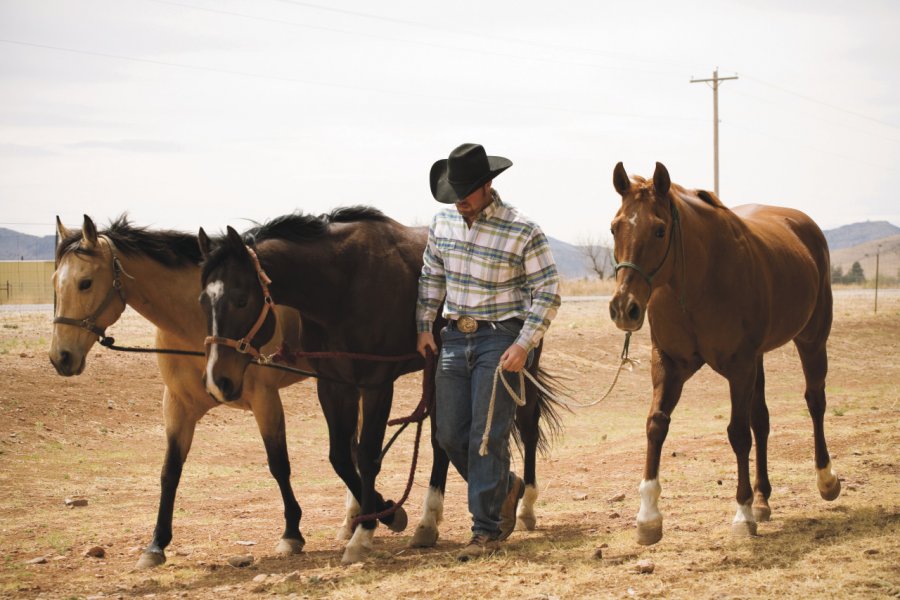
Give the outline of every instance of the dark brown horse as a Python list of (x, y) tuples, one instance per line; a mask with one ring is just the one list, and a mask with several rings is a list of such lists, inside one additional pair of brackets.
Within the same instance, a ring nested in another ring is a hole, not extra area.
[[(824, 436), (826, 345), (833, 319), (828, 246), (820, 228), (806, 215), (794, 209), (749, 204), (729, 211), (713, 193), (687, 190), (672, 183), (665, 167), (658, 162), (652, 181), (628, 176), (620, 162), (614, 169), (613, 184), (623, 202), (612, 224), (617, 264), (617, 286), (609, 307), (611, 318), (622, 331), (639, 330), (647, 313), (651, 325), (653, 397), (646, 427), (648, 443), (644, 476), (640, 486), (641, 506), (637, 518), (638, 542), (651, 545), (662, 538), (662, 516), (656, 504), (661, 490), (658, 478), (661, 449), (684, 384), (705, 363), (729, 381), (732, 415), (726, 431), (738, 463), (737, 512), (731, 528), (735, 534), (755, 535), (758, 521), (768, 521), (771, 487), (767, 472), (768, 411), (765, 401), (763, 354), (793, 340), (798, 351), (806, 382), (805, 398), (813, 421), (818, 491), (825, 500), (833, 500), (840, 494), (840, 483), (832, 468)], [(751, 430), (756, 441), (756, 481), (751, 489), (749, 473), (749, 453), (752, 445)]]
[[(226, 400), (241, 392), (251, 353), (270, 338), (274, 320), (269, 314), (262, 318), (264, 303), (261, 269), (272, 280), (268, 288), (275, 303), (298, 309), (304, 324), (300, 344), (305, 351), (349, 352), (385, 356), (414, 354), (414, 358), (395, 363), (341, 358), (310, 360), (318, 376), (317, 392), (329, 429), (331, 463), (359, 503), (362, 514), (377, 513), (391, 506), (375, 489), (384, 435), (391, 407), (395, 378), (423, 368), (424, 360), (416, 354), (415, 305), (427, 230), (406, 227), (368, 207), (343, 208), (320, 217), (298, 214), (283, 216), (245, 233), (243, 238), (230, 227), (225, 242), (213, 248), (202, 229), (199, 238), (206, 260), (203, 267), (201, 301), (208, 319), (210, 337), (249, 340), (245, 353), (217, 340), (209, 345), (205, 384), (212, 395)], [(534, 466), (536, 449), (543, 438), (538, 425), (541, 414), (555, 420), (550, 401), (531, 384), (527, 388), (529, 402), (517, 414), (517, 423), (525, 451), (525, 480), (531, 487), (519, 516), (526, 526), (534, 527), (533, 505), (536, 495)], [(449, 459), (436, 443), (432, 426), (433, 466), (424, 514), (410, 545), (417, 546), (434, 545), (441, 514)], [(345, 564), (363, 560), (371, 547), (375, 521), (356, 527), (341, 559)], [(402, 510), (381, 520), (394, 530), (402, 530), (407, 520)], [(356, 466), (350, 453), (360, 414), (362, 418)], [(532, 371), (538, 375), (539, 354), (533, 362)]]

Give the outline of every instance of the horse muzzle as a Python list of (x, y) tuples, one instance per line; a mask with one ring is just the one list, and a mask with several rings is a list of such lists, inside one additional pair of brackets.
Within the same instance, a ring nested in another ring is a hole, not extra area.
[(49, 357), (58, 374), (62, 376), (69, 377), (79, 375), (84, 371), (86, 362), (84, 354), (77, 355), (68, 351), (63, 350), (58, 352), (51, 352)]
[(610, 301), (609, 306), (610, 317), (619, 329), (626, 331), (637, 331), (642, 327), (644, 319), (646, 313), (644, 305), (637, 301), (632, 293), (627, 293), (617, 292)]

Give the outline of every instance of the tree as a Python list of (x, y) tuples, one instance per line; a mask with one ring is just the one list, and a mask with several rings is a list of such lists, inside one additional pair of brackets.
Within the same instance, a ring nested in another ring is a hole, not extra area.
[(588, 235), (580, 240), (579, 248), (584, 256), (590, 261), (592, 270), (602, 279), (608, 276), (611, 277), (615, 275), (614, 264), (611, 247), (603, 243), (603, 241)]
[(844, 283), (858, 283), (860, 284), (866, 281), (863, 270), (859, 262), (857, 261), (852, 264), (852, 265), (846, 276), (844, 278)]
[(832, 284), (839, 284), (844, 282), (844, 278), (842, 266), (838, 265), (832, 267), (831, 276), (831, 280)]

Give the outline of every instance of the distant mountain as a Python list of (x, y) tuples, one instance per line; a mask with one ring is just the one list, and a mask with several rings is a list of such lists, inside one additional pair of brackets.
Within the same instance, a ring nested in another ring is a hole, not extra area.
[(548, 240), (561, 277), (568, 279), (591, 277), (595, 276), (589, 258), (584, 254), (583, 250), (579, 247), (548, 236)]
[(851, 247), (868, 242), (900, 234), (900, 228), (886, 221), (866, 221), (842, 226), (831, 230), (824, 231), (827, 242), (832, 253), (837, 250)]
[(54, 260), (55, 235), (39, 237), (0, 227), (0, 260)]

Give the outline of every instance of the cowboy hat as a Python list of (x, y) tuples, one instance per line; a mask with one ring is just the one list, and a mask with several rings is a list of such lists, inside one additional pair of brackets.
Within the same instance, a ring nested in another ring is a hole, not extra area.
[(511, 161), (503, 157), (487, 155), (482, 145), (467, 143), (459, 146), (451, 152), (448, 159), (441, 159), (434, 163), (430, 172), (430, 183), (432, 194), (437, 201), (448, 204), (452, 204), (461, 201), (474, 191), (513, 165)]

